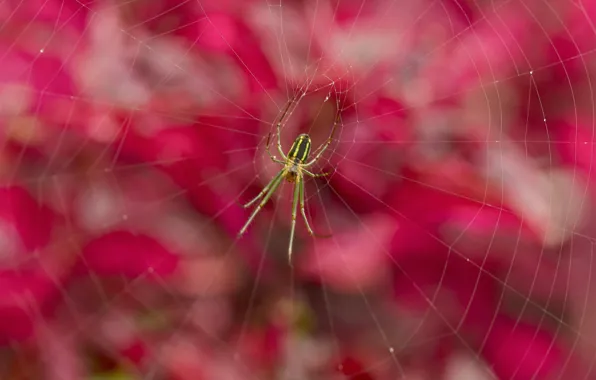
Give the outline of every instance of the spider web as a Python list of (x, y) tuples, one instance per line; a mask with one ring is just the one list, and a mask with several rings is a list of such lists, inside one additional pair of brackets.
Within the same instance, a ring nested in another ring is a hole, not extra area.
[[(593, 237), (591, 213), (594, 100), (591, 81), (595, 43), (594, 8), (585, 2), (539, 1), (304, 1), (235, 3), (189, 0), (181, 2), (48, 0), (16, 1), (0, 3), (3, 72), (0, 99), (2, 119), (2, 269), (2, 378), (36, 379), (123, 378), (162, 379), (391, 379), (397, 378), (520, 379), (592, 378), (595, 349), (592, 298)], [(280, 129), (284, 153), (299, 133), (309, 133), (316, 149), (328, 138), (335, 119), (340, 121), (330, 147), (311, 169), (316, 173), (332, 170), (328, 178), (306, 179), (306, 213), (315, 231), (331, 238), (309, 237), (299, 213), (292, 264), (287, 261), (293, 187), (284, 182), (242, 238), (236, 235), (251, 213), (240, 206), (256, 195), (281, 168), (265, 152), (270, 132), (272, 154), (277, 155), (275, 122), (288, 104), (292, 106)]]

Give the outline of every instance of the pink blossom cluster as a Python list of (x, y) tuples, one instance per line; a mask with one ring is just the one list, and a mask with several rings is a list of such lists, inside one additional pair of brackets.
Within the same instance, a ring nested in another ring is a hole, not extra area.
[[(596, 3), (585, 0), (496, 0), (358, 0), (276, 1), (189, 0), (6, 0), (0, 3), (0, 179), (0, 334), (1, 379), (88, 379), (92, 378), (207, 379), (591, 379), (596, 350), (596, 299), (593, 214), (596, 185), (591, 175), (594, 151)], [(316, 231), (333, 233), (329, 239), (313, 239), (299, 224), (292, 267), (286, 257), (290, 221), (290, 197), (272, 198), (243, 238), (236, 237), (250, 213), (239, 205), (255, 196), (280, 167), (271, 162), (263, 147), (290, 95), (309, 88), (283, 126), (282, 146), (288, 147), (298, 133), (309, 131), (315, 147), (325, 141), (338, 114), (341, 121), (331, 148), (315, 169), (333, 171), (331, 177), (307, 182), (308, 214)]]

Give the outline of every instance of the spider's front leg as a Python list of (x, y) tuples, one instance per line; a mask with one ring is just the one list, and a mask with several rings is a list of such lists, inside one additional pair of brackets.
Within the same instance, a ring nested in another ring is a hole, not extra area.
[(309, 171), (305, 169), (302, 169), (305, 173), (314, 178), (321, 177), (323, 177), (328, 176), (334, 172), (334, 170), (326, 172), (324, 172), (316, 174)]
[(283, 151), (283, 148), (281, 142), (281, 121), (277, 123), (277, 145), (278, 151), (283, 159), (287, 161), (287, 157)]
[[(267, 139), (266, 148), (267, 152), (269, 156), (273, 162), (285, 165), (285, 162), (276, 158), (270, 151), (270, 142), (271, 134), (270, 132)], [(283, 153), (280, 148), (280, 150), (279, 150), (282, 155), (282, 159), (283, 157), (285, 161), (288, 158)]]
[[(281, 142), (281, 125), (285, 122), (286, 118), (290, 113), (292, 107), (295, 101), (296, 100), (291, 100), (293, 101), (288, 102), (282, 113), (281, 117), (279, 119), (276, 124), (277, 138), (277, 148), (281, 158), (285, 161), (289, 160), (284, 151)], [(271, 133), (269, 133), (267, 140), (267, 151), (269, 155), (274, 162), (281, 163), (286, 163), (277, 159), (277, 158), (271, 154), (270, 149), (270, 145)]]
[(328, 138), (324, 144), (321, 149), (315, 156), (312, 160), (303, 164), (303, 167), (309, 167), (311, 166), (319, 160), (330, 145), (333, 140), (334, 134), (340, 119), (339, 114), (338, 115), (334, 123), (330, 134)]

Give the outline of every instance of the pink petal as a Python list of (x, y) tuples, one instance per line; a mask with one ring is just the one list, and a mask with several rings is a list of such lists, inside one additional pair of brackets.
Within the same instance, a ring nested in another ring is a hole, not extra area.
[(223, 256), (221, 257), (210, 257), (185, 260), (170, 284), (181, 292), (190, 296), (199, 296), (223, 294), (227, 294), (237, 289), (240, 284), (240, 274), (241, 262), (230, 260)]
[(354, 227), (336, 234), (331, 239), (319, 239), (307, 250), (304, 258), (300, 265), (302, 271), (309, 275), (318, 277), (323, 281), (339, 288), (350, 289), (372, 286), (382, 281), (388, 273), (387, 270), (391, 264), (389, 253), (389, 245), (393, 235), (398, 227), (393, 218), (379, 214), (365, 217)]
[(32, 90), (32, 98), (28, 111), (43, 121), (59, 121), (66, 122), (67, 119), (62, 111), (64, 102), (75, 104), (66, 99), (79, 93), (74, 84), (70, 74), (64, 64), (60, 59), (49, 54), (36, 52), (26, 53), (13, 48), (7, 51), (8, 56), (4, 60), (11, 61), (7, 79), (9, 83), (24, 85)]
[(562, 366), (569, 355), (559, 337), (554, 336), (549, 332), (537, 326), (523, 322), (519, 322), (504, 316), (499, 316), (490, 331), (482, 355), (492, 365), (492, 369), (500, 379), (518, 380), (535, 379), (554, 379), (559, 377), (568, 378), (562, 370)]
[(56, 25), (63, 27), (65, 23), (78, 26), (79, 30), (83, 31), (84, 17), (87, 13), (86, 9), (71, 0), (64, 1), (44, 0), (32, 0), (26, 4), (13, 0), (6, 1), (7, 4), (15, 13), (13, 17), (28, 24), (32, 21), (48, 24), (53, 27)]
[(277, 79), (267, 59), (263, 53), (259, 42), (251, 30), (240, 20), (236, 19), (230, 15), (213, 12), (209, 14), (210, 23), (199, 24), (198, 28), (201, 32), (201, 37), (197, 45), (210, 51), (228, 54), (246, 73), (246, 77), (251, 92), (262, 92), (275, 87), (277, 83)]
[(486, 328), (496, 310), (496, 298), (497, 292), (496, 283), (489, 274), (492, 268), (486, 267), (482, 270), (472, 263), (452, 252), (451, 254), (432, 257), (411, 257), (407, 261), (402, 260), (394, 282), (395, 295), (399, 304), (415, 310), (437, 309), (450, 323), (456, 325), (460, 323), (469, 328)]
[[(540, 2), (525, 2), (529, 10), (519, 3), (510, 3), (483, 11), (483, 19), (478, 22), (463, 35), (462, 42), (454, 47), (448, 58), (444, 58), (433, 61), (432, 69), (422, 76), (431, 79), (430, 87), (435, 91), (434, 99), (456, 93), (461, 89), (474, 86), (485, 77), (492, 81), (501, 78), (514, 67), (523, 72), (528, 56), (532, 58), (531, 45), (537, 43), (535, 35), (544, 36), (539, 23), (545, 21), (535, 20), (532, 16), (539, 13), (532, 7)], [(444, 65), (447, 59), (450, 65)]]
[(82, 271), (88, 271), (103, 275), (123, 275), (127, 277), (134, 278), (144, 275), (166, 277), (170, 275), (177, 269), (179, 262), (179, 257), (166, 249), (159, 242), (148, 236), (142, 235), (136, 235), (130, 232), (122, 231), (117, 231), (105, 235), (89, 242), (82, 250), (83, 260), (80, 264)]
[(456, 207), (451, 217), (441, 228), (441, 235), (447, 244), (463, 254), (479, 263), (485, 260), (500, 261), (506, 266), (520, 250), (541, 246), (541, 241), (538, 235), (532, 231), (518, 216), (510, 211), (492, 207), (487, 205), (477, 206), (470, 206)]
[[(180, 380), (209, 380), (205, 375), (205, 367), (210, 359), (207, 356), (189, 337), (170, 339), (160, 352), (160, 356), (156, 358), (158, 363), (167, 371), (169, 379)], [(154, 366), (157, 364), (151, 364)]]
[[(390, 190), (402, 181), (400, 173), (406, 157), (405, 152), (413, 139), (412, 131), (404, 120), (407, 113), (402, 104), (393, 99), (385, 97), (376, 97), (360, 103), (356, 114), (352, 109), (341, 114), (343, 123), (339, 141), (334, 149), (334, 153), (330, 158), (330, 166), (337, 168), (337, 173), (330, 177), (330, 182), (339, 195), (347, 201), (354, 210), (358, 212), (382, 209), (384, 205), (378, 200), (384, 200)], [(356, 145), (353, 141), (359, 141)]]
[[(135, 30), (140, 29), (142, 22), (142, 27), (155, 34), (166, 33), (178, 36), (186, 36), (191, 42), (196, 40), (197, 34), (185, 35), (191, 31), (196, 31), (196, 24), (209, 21), (206, 19), (202, 19), (205, 15), (201, 12), (201, 8), (192, 3), (181, 3), (175, 0), (163, 0), (158, 2), (132, 2), (119, 5), (131, 25), (136, 25)], [(164, 26), (163, 20), (166, 16), (169, 22)]]
[(276, 362), (282, 357), (283, 343), (284, 336), (282, 330), (273, 326), (267, 326), (258, 329), (252, 328), (242, 332), (242, 335), (238, 336), (236, 340), (238, 342), (237, 349), (240, 356), (246, 363), (250, 363), (251, 367), (256, 368), (261, 368), (266, 369), (276, 365)]
[(348, 356), (348, 357), (343, 358), (340, 364), (341, 368), (341, 373), (346, 376), (350, 379), (355, 380), (374, 380), (372, 376), (366, 370), (360, 361), (354, 358)]
[(433, 188), (423, 183), (419, 183), (414, 176), (412, 181), (406, 180), (398, 187), (391, 200), (390, 205), (411, 220), (419, 223), (423, 222), (432, 223), (442, 222), (447, 219), (454, 208), (458, 206), (473, 205), (478, 203), (471, 201), (460, 196), (454, 195), (440, 189)]
[(12, 340), (23, 340), (31, 337), (35, 330), (38, 317), (49, 310), (58, 299), (59, 292), (55, 283), (49, 279), (41, 276), (29, 273), (22, 274), (13, 272), (2, 272), (0, 275), (0, 287), (3, 291), (0, 297), (0, 341), (4, 344)]
[(129, 346), (124, 348), (120, 351), (120, 355), (133, 363), (138, 365), (141, 364), (148, 355), (148, 351), (147, 344), (141, 340), (136, 340)]
[(31, 252), (48, 244), (50, 240), (55, 217), (49, 208), (38, 203), (24, 188), (16, 186), (0, 188), (0, 218), (15, 227), (20, 236), (22, 243), (27, 251)]
[(584, 174), (592, 184), (590, 192), (594, 193), (593, 186), (595, 178), (593, 173), (596, 169), (594, 162), (596, 155), (595, 145), (596, 137), (589, 120), (581, 121), (577, 125), (568, 120), (553, 122), (552, 128), (554, 132), (553, 140), (564, 142), (560, 144), (554, 144), (564, 163), (583, 172)]
[(72, 335), (70, 329), (55, 323), (48, 323), (40, 330), (39, 345), (41, 352), (41, 359), (45, 366), (44, 372), (48, 380), (76, 380), (84, 377), (85, 365), (83, 358), (79, 353), (79, 342)]

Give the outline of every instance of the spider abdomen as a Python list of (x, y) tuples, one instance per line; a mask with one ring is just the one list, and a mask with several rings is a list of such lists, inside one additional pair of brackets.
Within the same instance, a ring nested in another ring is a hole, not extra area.
[(311, 148), (311, 140), (309, 134), (300, 134), (295, 140), (287, 155), (288, 159), (295, 163), (302, 164), (306, 162), (309, 156)]

